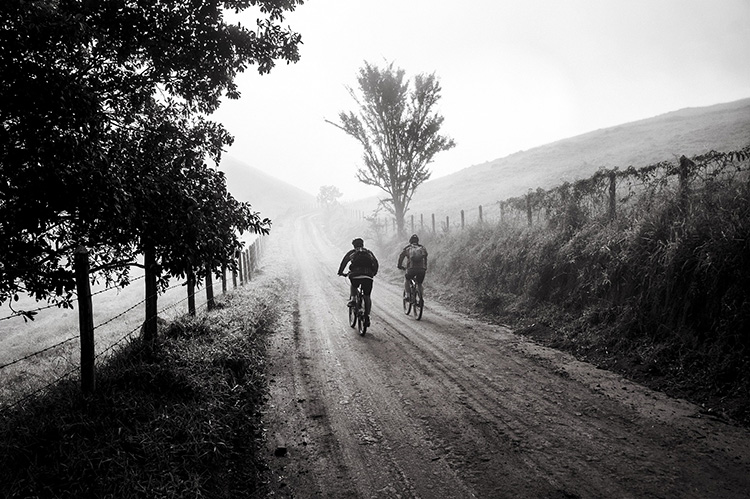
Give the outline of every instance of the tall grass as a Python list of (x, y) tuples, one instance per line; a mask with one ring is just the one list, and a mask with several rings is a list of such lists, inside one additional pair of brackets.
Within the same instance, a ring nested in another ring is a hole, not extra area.
[(750, 423), (750, 202), (750, 185), (746, 176), (695, 183), (687, 204), (669, 189), (640, 209), (636, 206), (614, 221), (588, 217), (585, 212), (570, 205), (544, 227), (515, 228), (502, 225), (478, 226), (431, 240), (431, 275), (444, 286), (460, 289), (468, 304), (520, 327), (545, 324), (545, 338), (556, 346), (566, 348), (605, 366), (618, 366), (634, 375), (648, 374), (652, 381), (657, 378), (661, 387), (697, 400), (709, 401), (745, 423)]
[(98, 371), (96, 394), (82, 398), (77, 383), (65, 382), (41, 398), (0, 416), (0, 497), (149, 497), (264, 497), (267, 471), (263, 459), (264, 432), (260, 414), (267, 388), (263, 372), (266, 337), (277, 317), (281, 283), (267, 278), (264, 284), (256, 284), (252, 290), (240, 288), (221, 302), (221, 307), (207, 315), (177, 319), (160, 331), (161, 346), (148, 356), (137, 340), (116, 355)]

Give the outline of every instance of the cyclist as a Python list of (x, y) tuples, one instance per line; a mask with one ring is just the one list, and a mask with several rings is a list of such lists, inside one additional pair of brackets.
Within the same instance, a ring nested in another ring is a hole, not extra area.
[[(413, 277), (417, 283), (420, 296), (424, 297), (422, 285), (427, 268), (427, 259), (428, 253), (425, 247), (419, 243), (419, 238), (417, 234), (413, 234), (409, 240), (409, 245), (403, 248), (399, 256), (397, 264), (398, 269), (405, 270), (405, 279), (404, 284), (407, 295), (410, 291), (410, 281)], [(405, 258), (407, 261), (406, 267), (402, 266)]]
[(365, 326), (369, 327), (370, 323), (369, 315), (371, 308), (371, 293), (373, 285), (373, 279), (377, 274), (379, 266), (378, 260), (372, 252), (364, 247), (364, 242), (362, 238), (356, 238), (352, 241), (353, 249), (345, 254), (340, 264), (338, 271), (338, 275), (343, 275), (344, 268), (349, 264), (350, 296), (348, 306), (354, 306), (357, 289), (360, 286), (364, 294), (365, 314)]

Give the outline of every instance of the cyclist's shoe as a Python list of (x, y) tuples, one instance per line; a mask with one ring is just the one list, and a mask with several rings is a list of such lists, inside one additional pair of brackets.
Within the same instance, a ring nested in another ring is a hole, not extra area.
[(356, 304), (355, 300), (351, 299), (353, 300), (348, 301), (347, 306), (350, 307), (355, 307), (356, 305)]
[(366, 315), (365, 318), (364, 323), (365, 327), (369, 327), (370, 325), (370, 319), (369, 315)]

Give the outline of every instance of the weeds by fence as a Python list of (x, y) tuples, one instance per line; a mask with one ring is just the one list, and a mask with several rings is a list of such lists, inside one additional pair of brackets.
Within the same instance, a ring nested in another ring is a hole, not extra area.
[[(79, 308), (85, 316), (79, 319), (80, 328), (79, 334), (68, 337), (55, 343), (0, 365), (0, 371), (30, 360), (69, 344), (75, 340), (81, 339), (81, 365), (71, 368), (15, 400), (3, 405), (0, 411), (6, 411), (29, 400), (63, 380), (68, 378), (79, 372), (83, 392), (95, 390), (95, 378), (94, 369), (97, 362), (118, 346), (131, 339), (141, 332), (144, 323), (139, 321), (138, 325), (125, 333), (97, 354), (94, 349), (94, 332), (109, 324), (117, 322), (130, 312), (143, 306), (147, 299), (141, 300), (106, 320), (94, 325), (93, 308), (81, 306), (81, 301), (118, 288), (106, 287), (93, 293), (89, 290), (86, 295), (80, 292), (70, 303), (79, 303)], [(258, 268), (265, 243), (264, 238), (258, 238), (247, 248), (237, 254), (237, 270), (232, 272), (232, 284), (234, 289), (250, 281), (253, 274)], [(188, 301), (187, 314), (196, 315), (195, 299), (199, 295), (194, 285), (184, 298), (174, 303), (161, 308), (156, 312), (156, 317), (162, 317), (164, 313)], [(0, 321), (23, 318), (27, 321), (40, 311), (54, 308), (58, 305), (48, 305), (28, 311), (18, 311), (0, 319)], [(214, 296), (214, 284), (207, 278), (205, 285), (206, 301), (198, 308), (210, 310), (215, 307)], [(221, 294), (227, 294), (227, 267), (222, 267), (221, 272)], [(179, 287), (186, 286), (187, 282), (179, 282), (163, 290), (162, 294)], [(143, 278), (139, 276), (131, 281), (131, 284)], [(84, 339), (87, 334), (91, 338)]]
[[(450, 213), (410, 214), (405, 221), (405, 227), (411, 232), (445, 233), (478, 224), (501, 224), (513, 227), (570, 225), (574, 227), (587, 220), (598, 219), (605, 221), (628, 215), (635, 209), (648, 209), (648, 205), (668, 191), (679, 197), (685, 209), (690, 209), (692, 196), (701, 194), (693, 192), (694, 183), (699, 183), (702, 189), (711, 189), (739, 176), (747, 177), (749, 169), (750, 146), (737, 151), (727, 152), (712, 151), (689, 159), (683, 155), (677, 162), (665, 161), (639, 168), (631, 167), (621, 170), (617, 168), (600, 170), (591, 177), (573, 182), (566, 182), (557, 187), (545, 190), (541, 188), (523, 195)], [(377, 234), (387, 234), (396, 232), (396, 219), (366, 215), (358, 210), (355, 217), (368, 220)]]

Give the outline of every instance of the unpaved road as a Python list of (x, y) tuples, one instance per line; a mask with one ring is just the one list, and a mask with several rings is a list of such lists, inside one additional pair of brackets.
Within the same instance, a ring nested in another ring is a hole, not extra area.
[[(400, 282), (377, 279), (373, 295), (372, 327), (363, 338), (348, 326), (346, 318), (347, 283), (335, 274), (340, 258), (349, 247), (333, 243), (315, 226), (311, 215), (286, 228), (278, 257), (287, 258), (293, 278), (290, 316), (273, 340), (269, 369), (272, 390), (265, 416), (268, 423), (271, 459), (277, 497), (602, 498), (745, 498), (750, 497), (750, 431), (702, 417), (697, 406), (649, 390), (561, 353), (532, 343), (506, 329), (462, 316), (429, 301), (429, 279), (426, 287), (427, 303), (422, 321), (403, 315)], [(381, 260), (381, 266), (396, 264)]]

